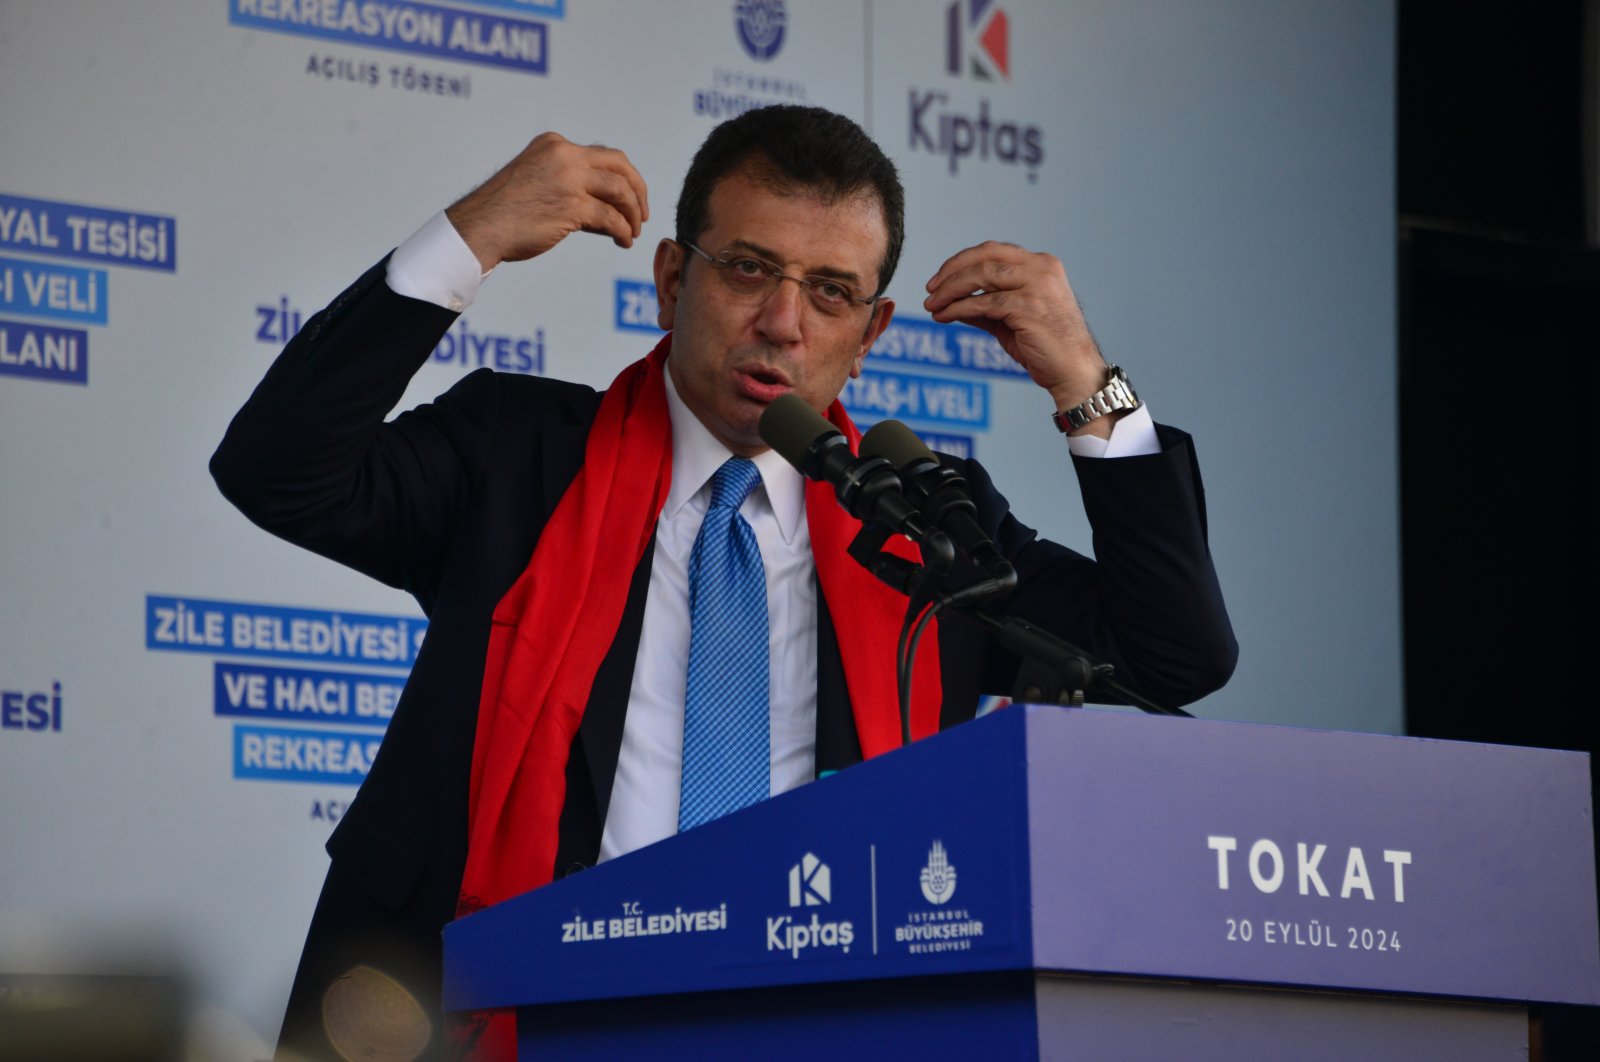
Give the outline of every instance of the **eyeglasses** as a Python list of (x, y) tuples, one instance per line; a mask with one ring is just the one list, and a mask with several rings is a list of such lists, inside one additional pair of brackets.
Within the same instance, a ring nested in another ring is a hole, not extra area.
[(786, 274), (770, 263), (747, 254), (727, 252), (715, 257), (689, 241), (678, 239), (676, 242), (694, 252), (716, 269), (729, 291), (739, 297), (754, 301), (766, 299), (787, 279), (803, 287), (815, 308), (829, 315), (841, 315), (853, 308), (853, 304), (872, 306), (881, 296), (862, 297), (846, 282), (835, 278), (816, 276), (797, 277)]

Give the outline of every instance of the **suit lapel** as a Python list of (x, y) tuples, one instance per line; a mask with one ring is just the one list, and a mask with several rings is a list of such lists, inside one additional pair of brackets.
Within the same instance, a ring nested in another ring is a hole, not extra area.
[(618, 631), (596, 673), (584, 714), (569, 754), (565, 793), (559, 824), (556, 877), (597, 864), (626, 718), (653, 555), (653, 538), (633, 578)]
[(817, 703), (815, 768), (819, 777), (825, 772), (836, 771), (860, 762), (862, 753), (844, 673), (837, 635), (825, 600), (819, 591), (817, 598), (818, 633), (817, 642)]
[(579, 732), (593, 787), (593, 797), (602, 829), (606, 817), (617, 765), (638, 651), (654, 553), (653, 535), (630, 583), (628, 598), (616, 635), (596, 674)]

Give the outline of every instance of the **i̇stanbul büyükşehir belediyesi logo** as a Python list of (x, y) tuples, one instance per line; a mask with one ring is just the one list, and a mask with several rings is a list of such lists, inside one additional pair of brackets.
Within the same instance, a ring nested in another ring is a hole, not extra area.
[(920, 871), (919, 882), (922, 893), (929, 903), (941, 905), (949, 901), (954, 894), (956, 886), (956, 869), (949, 861), (941, 841), (935, 840), (930, 850), (927, 864)]
[(783, 0), (739, 0), (735, 5), (735, 24), (740, 41), (747, 53), (757, 60), (769, 60), (781, 49), (784, 40), (787, 16)]

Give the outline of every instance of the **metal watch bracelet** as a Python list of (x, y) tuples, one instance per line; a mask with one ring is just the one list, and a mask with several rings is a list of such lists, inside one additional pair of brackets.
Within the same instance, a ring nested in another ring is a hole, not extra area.
[(1108, 366), (1108, 378), (1105, 386), (1078, 406), (1052, 414), (1052, 420), (1061, 432), (1066, 433), (1076, 430), (1103, 416), (1113, 412), (1136, 409), (1142, 404), (1131, 386), (1127, 374), (1117, 365)]

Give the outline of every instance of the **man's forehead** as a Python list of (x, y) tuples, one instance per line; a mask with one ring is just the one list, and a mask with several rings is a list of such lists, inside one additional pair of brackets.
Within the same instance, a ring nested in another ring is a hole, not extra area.
[(719, 180), (709, 196), (706, 232), (700, 236), (720, 245), (713, 250), (722, 250), (736, 243), (782, 255), (798, 253), (803, 245), (808, 257), (820, 258), (803, 265), (875, 274), (887, 252), (888, 234), (881, 199), (870, 185), (841, 194), (781, 178), (762, 167), (744, 166)]

